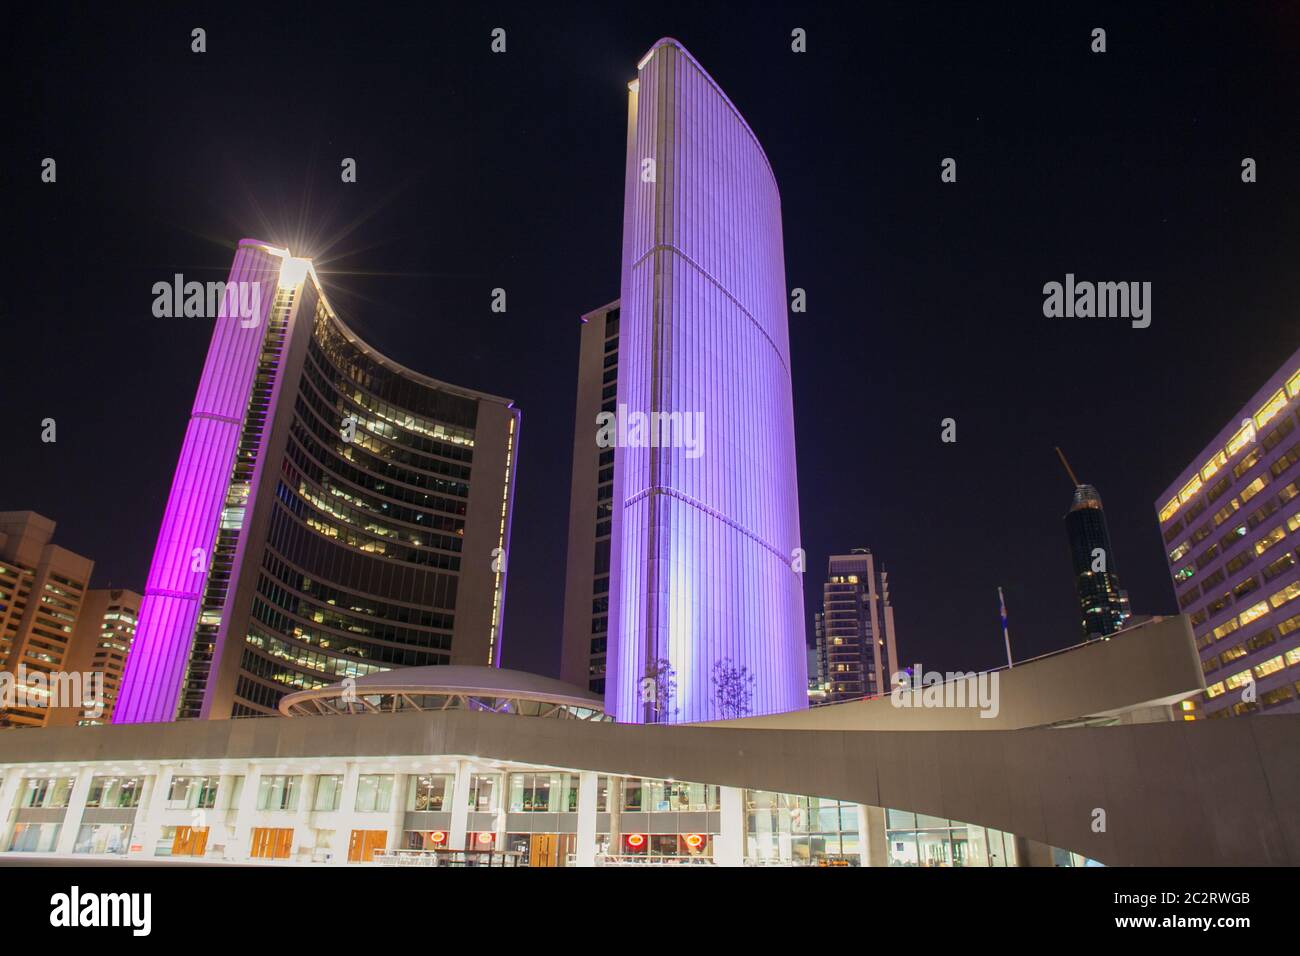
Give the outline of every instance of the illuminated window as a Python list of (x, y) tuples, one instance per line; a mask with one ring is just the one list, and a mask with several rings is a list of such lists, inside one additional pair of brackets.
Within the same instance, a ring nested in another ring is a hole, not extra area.
[(1264, 475), (1260, 475), (1246, 486), (1243, 490), (1240, 497), (1243, 503), (1247, 502), (1262, 490), (1267, 483), (1267, 479)]
[(1279, 542), (1285, 537), (1285, 530), (1280, 526), (1278, 526), (1256, 542), (1254, 548), (1256, 555), (1260, 555)]
[(1270, 596), (1269, 601), (1274, 608), (1277, 608), (1300, 596), (1300, 581), (1292, 583), (1286, 587)]
[(1227, 679), (1225, 683), (1227, 689), (1235, 689), (1245, 685), (1253, 681), (1251, 669), (1247, 669), (1236, 674)]
[(1286, 404), (1285, 390), (1279, 389), (1265, 404), (1256, 414), (1254, 420), (1256, 425), (1261, 428), (1280, 413)]
[(1203, 480), (1208, 481), (1227, 461), (1227, 455), (1222, 451), (1218, 451), (1202, 468), (1200, 473)]
[(1226, 451), (1229, 456), (1233, 456), (1248, 444), (1254, 440), (1255, 434), (1255, 428), (1253, 423), (1248, 422), (1238, 431), (1228, 443)]
[(1278, 655), (1257, 665), (1253, 669), (1254, 673), (1257, 679), (1261, 679), (1267, 676), (1283, 669), (1285, 666), (1282, 655)]
[(1224, 682), (1219, 682), (1206, 688), (1206, 696), (1212, 699), (1220, 696), (1225, 693), (1225, 687)]
[(1179, 499), (1180, 503), (1185, 503), (1201, 489), (1203, 483), (1199, 474), (1190, 480), (1179, 493)]
[(1235, 631), (1241, 626), (1234, 617), (1212, 631), (1215, 640), (1219, 640)]
[(1241, 625), (1244, 626), (1257, 619), (1269, 611), (1269, 602), (1265, 601), (1260, 601), (1238, 615), (1238, 619)]
[(1300, 396), (1300, 369), (1288, 380), (1286, 387), (1287, 393), (1292, 397)]

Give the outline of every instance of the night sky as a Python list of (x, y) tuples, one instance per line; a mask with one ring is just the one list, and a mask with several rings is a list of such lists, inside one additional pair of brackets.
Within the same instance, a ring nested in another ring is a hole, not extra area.
[[(662, 35), (679, 38), (730, 96), (764, 145), (782, 192), (788, 286), (807, 289), (809, 311), (790, 318), (808, 631), (829, 553), (870, 546), (890, 572), (902, 661), (939, 669), (991, 667), (1003, 661), (995, 588), (1006, 588), (1016, 657), (1038, 655), (1080, 640), (1063, 517), (1072, 491), (1052, 447), (1062, 445), (1081, 480), (1098, 486), (1107, 509), (1117, 569), (1138, 614), (1176, 610), (1152, 504), (1300, 341), (1300, 3), (1165, 3), (1135, 14), (1124, 5), (860, 5), (770, 8), (696, 1), (543, 8), (489, 4), (212, 5), (205, 13), (131, 4), (132, 11), (29, 6), (10, 17), (7, 58), (19, 69), (6, 109), (7, 276), (1, 301), (4, 446), (0, 510), (34, 509), (58, 521), (58, 543), (96, 559), (95, 585), (142, 587), (211, 329), (210, 320), (152, 317), (153, 282), (225, 279), (237, 240), (255, 236), (315, 256), (335, 307), (364, 339), (413, 370), (514, 399), (523, 412), (505, 635), (505, 666), (557, 673), (580, 314), (618, 297), (626, 88), (640, 56)], [(1070, 272), (1080, 279), (1153, 282), (1151, 328), (1134, 330), (1125, 319), (1043, 318), (1041, 286)], [(957, 158), (958, 183), (940, 183), (940, 159)], [(206, 28), (208, 53), (190, 53), (192, 27)], [(808, 53), (790, 52), (791, 28), (807, 29)], [(342, 158), (357, 159), (358, 183), (340, 183)], [(39, 182), (43, 157), (57, 159), (57, 184)], [(507, 29), (507, 54), (491, 54), (489, 32)], [(489, 311), (492, 288), (507, 289), (507, 314)], [(1091, 29), (1107, 29), (1107, 53), (1090, 53)], [(942, 418), (957, 419), (957, 443), (940, 443)], [(57, 419), (57, 444), (40, 442), (43, 418)], [(1240, 182), (1245, 156), (1257, 159), (1258, 183)]]

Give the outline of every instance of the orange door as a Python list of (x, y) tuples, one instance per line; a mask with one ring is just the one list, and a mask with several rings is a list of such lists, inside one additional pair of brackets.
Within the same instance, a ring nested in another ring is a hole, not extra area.
[(387, 831), (381, 830), (353, 830), (350, 837), (348, 862), (372, 862), (375, 851), (386, 849)]
[(172, 856), (201, 856), (205, 853), (209, 830), (207, 827), (198, 828), (184, 827), (177, 827), (172, 844)]
[(292, 828), (254, 828), (252, 836), (251, 857), (256, 858), (285, 859), (291, 855), (292, 836), (293, 832)]
[(536, 834), (531, 837), (530, 844), (530, 867), (558, 867), (558, 855), (559, 843), (557, 835), (547, 834)]

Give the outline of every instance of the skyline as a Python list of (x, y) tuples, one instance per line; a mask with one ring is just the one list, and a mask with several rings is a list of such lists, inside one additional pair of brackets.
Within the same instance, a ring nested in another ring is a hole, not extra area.
[[(908, 85), (927, 69), (960, 70), (962, 12), (936, 27), (920, 65), (898, 62), (910, 24), (899, 25), (878, 69), (898, 84), (883, 100), (884, 126), (906, 144), (868, 144), (817, 120), (832, 111), (814, 95), (853, 69), (827, 18), (807, 17), (812, 51), (805, 62), (778, 59), (780, 35), (733, 23), (725, 37), (632, 13), (633, 25), (607, 29), (598, 62), (566, 70), (552, 55), (562, 27), (539, 28), (520, 13), (502, 73), (469, 43), (430, 68), (445, 71), (426, 145), (442, 123), (460, 119), (465, 154), (422, 164), (359, 105), (374, 96), (320, 84), (302, 111), (338, 112), (267, 169), (265, 144), (294, 138), (251, 117), (219, 161), (206, 151), (231, 131), (176, 109), (179, 95), (162, 89), (134, 127), (95, 90), (76, 91), (63, 122), (25, 130), (33, 172), (16, 185), (31, 237), (10, 263), (21, 274), (11, 333), (14, 353), (59, 354), (70, 375), (54, 396), (45, 362), (16, 363), (7, 374), (22, 469), (0, 479), (4, 508), (37, 510), (58, 522), (64, 544), (97, 560), (94, 586), (141, 587), (210, 327), (198, 320), (152, 318), (150, 285), (179, 271), (218, 280), (239, 237), (266, 233), (256, 214), (295, 185), (326, 207), (303, 218), (340, 227), (371, 213), (343, 242), (345, 268), (378, 276), (320, 273), (340, 311), (377, 348), (418, 372), (515, 398), (523, 414), (512, 578), (504, 634), (504, 666), (558, 672), (566, 489), (578, 315), (617, 296), (619, 190), (627, 68), (661, 34), (676, 36), (706, 64), (764, 142), (783, 196), (788, 284), (808, 289), (809, 313), (790, 317), (803, 545), (815, 570), (829, 554), (869, 546), (890, 567), (902, 658), (958, 668), (995, 665), (1003, 655), (995, 588), (1005, 587), (1017, 659), (1072, 644), (1076, 611), (1064, 522), (1069, 492), (1051, 449), (1058, 443), (1106, 502), (1117, 559), (1136, 614), (1176, 611), (1152, 503), (1277, 365), (1250, 344), (1294, 334), (1296, 208), (1296, 132), (1280, 125), (1288, 110), (1232, 93), (1269, 81), (1279, 50), (1236, 50), (1232, 24), (1187, 26), (1177, 39), (1153, 37), (1150, 13), (1125, 25), (1142, 37), (1142, 61), (1127, 58), (1114, 25), (1105, 76), (1092, 76), (1111, 115), (1093, 144), (1062, 117), (1036, 117), (1049, 142), (1021, 142), (1042, 92), (1010, 89), (1014, 77), (990, 71), (921, 129), (904, 116), (946, 83)], [(1040, 286), (1065, 275), (1154, 281), (1154, 321), (1146, 330), (1105, 319), (1044, 319)], [(1155, 115), (1179, 82), (1207, 82), (1207, 65), (1232, 54), (1253, 56), (1251, 69), (1229, 71), (1218, 113)], [(537, 123), (501, 92), (542, 64), (573, 98), (556, 100), (563, 118)], [(998, 24), (1023, 52), (1035, 36), (1060, 56), (1065, 30), (1032, 19)], [(227, 90), (239, 62), (214, 43), (193, 80)], [(141, 200), (129, 216), (88, 198), (109, 180), (136, 185)], [(1088, 102), (1084, 45), (1057, 93), (1064, 108)], [(1073, 383), (1081, 340), (1105, 351), (1105, 375)], [(338, 192), (335, 154), (359, 156), (358, 196)], [(170, 110), (178, 115), (176, 142), (150, 141), (150, 122)], [(266, 239), (293, 245), (287, 224), (306, 204), (295, 195)], [(1170, 141), (1188, 149), (1153, 176), (1149, 148)], [(848, 427), (861, 455), (842, 465), (845, 407), (868, 411)], [(60, 156), (59, 183), (42, 186), (35, 175), (39, 156)], [(109, 510), (86, 491), (92, 476), (105, 476), (118, 496)], [(1238, 154), (1260, 158), (1260, 182), (1246, 186), (1237, 179)], [(1178, 77), (1132, 94), (1149, 61)], [(988, 543), (955, 575), (944, 568), (968, 542)], [(213, 195), (189, 198), (176, 181), (215, 180)], [(488, 311), (489, 291), (500, 285), (511, 294), (504, 317)], [(959, 182), (940, 184), (939, 157), (958, 156)], [(805, 637), (821, 582), (805, 574)], [(579, 148), (548, 146), (580, 116)], [(48, 113), (69, 90), (42, 76)], [(41, 446), (39, 423), (57, 418), (59, 442)], [(940, 444), (940, 420), (957, 419), (958, 443)], [(118, 155), (93, 151), (124, 123)], [(1096, 206), (1124, 209), (1122, 236)], [(1249, 333), (1247, 341), (1225, 339), (1222, 316)], [(156, 45), (170, 16), (162, 15), (145, 32)], [(781, 69), (785, 92), (768, 87), (767, 67)], [(869, 213), (861, 216), (852, 186), (866, 186)], [(440, 181), (458, 172), (467, 189), (447, 191)], [(832, 141), (810, 155), (811, 128)], [(462, 72), (478, 83), (474, 93), (457, 92)], [(139, 422), (125, 410), (142, 406), (157, 416)], [(79, 283), (66, 283), (68, 260), (76, 262)], [(1110, 82), (1129, 99), (1104, 99)], [(127, 32), (129, 14), (105, 28)], [(348, 146), (322, 139), (346, 130)]]

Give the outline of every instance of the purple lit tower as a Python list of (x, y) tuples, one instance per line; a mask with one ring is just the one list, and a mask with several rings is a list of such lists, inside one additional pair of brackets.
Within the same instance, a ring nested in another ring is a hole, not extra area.
[[(620, 414), (683, 414), (703, 423), (703, 440), (696, 449), (620, 443), (615, 461), (610, 569), (610, 615), (606, 707), (619, 721), (680, 723), (723, 717), (711, 677), (717, 665), (746, 669), (755, 677), (752, 699), (741, 712), (764, 714), (808, 707), (802, 589), (794, 557), (800, 542), (780, 198), (773, 172), (754, 134), (719, 86), (677, 41), (663, 38), (640, 61), (629, 95), (617, 398)], [(658, 712), (642, 699), (643, 680), (665, 659), (676, 682), (675, 700)]]
[(453, 664), (499, 666), (519, 415), (510, 401), (430, 379), (393, 361), (359, 339), (331, 308), (311, 261), (248, 238), (236, 252), (177, 463), (113, 720), (126, 723), (271, 715), (284, 694), (401, 667)]

